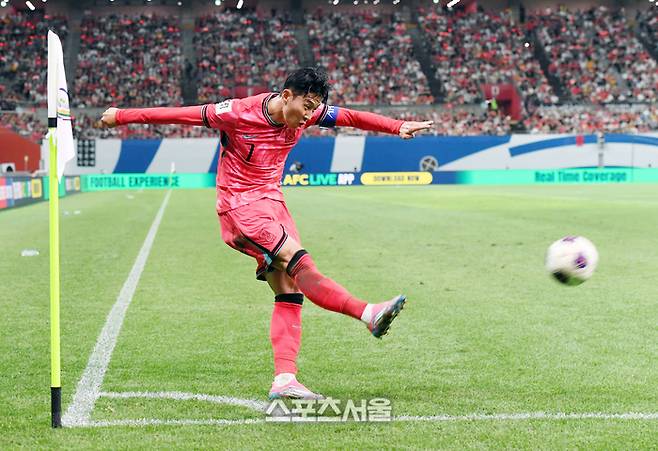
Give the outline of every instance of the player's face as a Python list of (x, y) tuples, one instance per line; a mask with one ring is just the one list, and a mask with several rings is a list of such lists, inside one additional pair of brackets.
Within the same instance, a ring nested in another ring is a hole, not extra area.
[(285, 122), (288, 127), (293, 129), (303, 126), (312, 116), (315, 111), (321, 104), (321, 99), (319, 95), (310, 93), (305, 95), (294, 95), (290, 90), (285, 90), (282, 94), (284, 101), (283, 113)]

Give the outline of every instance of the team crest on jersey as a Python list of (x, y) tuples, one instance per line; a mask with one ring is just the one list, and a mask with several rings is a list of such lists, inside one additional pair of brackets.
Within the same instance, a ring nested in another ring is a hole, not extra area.
[(274, 234), (265, 229), (264, 229), (260, 231), (259, 236), (259, 240), (261, 244), (269, 244), (274, 242), (275, 238), (276, 238)]
[(217, 115), (230, 112), (232, 109), (232, 101), (234, 100), (230, 99), (232, 100), (228, 100), (215, 104), (215, 110)]

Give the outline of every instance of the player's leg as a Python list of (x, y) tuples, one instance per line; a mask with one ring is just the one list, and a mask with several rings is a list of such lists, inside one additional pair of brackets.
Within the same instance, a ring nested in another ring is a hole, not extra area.
[(323, 308), (348, 315), (364, 322), (375, 337), (380, 338), (387, 333), (391, 323), (402, 309), (406, 300), (405, 296), (399, 295), (388, 301), (376, 304), (369, 304), (357, 298), (338, 283), (320, 273), (310, 255), (294, 238), (289, 236), (273, 258), (272, 266), (279, 271), (285, 271), (295, 283), (301, 292), (314, 303)]
[(226, 243), (242, 252), (252, 256), (259, 262), (257, 277), (263, 281), (267, 269), (274, 269), (287, 273), (299, 289), (309, 300), (323, 308), (348, 315), (364, 322), (375, 337), (380, 338), (387, 333), (391, 323), (399, 313), (406, 301), (405, 296), (399, 295), (388, 301), (376, 304), (369, 304), (357, 298), (336, 282), (320, 273), (310, 255), (301, 247), (298, 233), (284, 202), (264, 198), (243, 207), (238, 208), (220, 216), (223, 238)]
[(293, 280), (283, 271), (276, 271), (267, 272), (265, 277), (275, 296), (270, 332), (270, 336), (274, 354), (275, 375), (284, 374), (297, 374), (296, 362), (301, 342), (301, 315), (303, 300), (303, 295), (296, 286)]
[[(270, 334), (273, 349), (275, 366), (275, 377), (268, 396), (272, 399), (279, 398), (290, 398), (319, 399), (321, 395), (313, 393), (296, 380), (296, 361), (301, 342), (301, 311), (303, 296), (291, 278), (283, 271), (275, 270), (268, 265), (266, 252), (258, 245), (244, 235), (240, 228), (244, 216), (238, 211), (219, 215), (223, 240), (230, 246), (239, 251), (256, 259), (257, 265), (256, 274), (258, 280), (266, 280), (271, 288), (275, 296), (274, 308), (271, 321)], [(253, 209), (245, 215), (252, 217), (261, 213), (257, 210)], [(274, 229), (270, 228), (270, 233), (276, 232), (276, 228), (281, 229), (278, 223)], [(252, 236), (264, 236), (269, 234), (258, 233)]]
[(275, 295), (275, 299), (271, 322), (270, 335), (274, 357), (275, 376), (269, 394), (270, 399), (285, 398), (319, 399), (323, 396), (315, 393), (308, 389), (296, 379), (297, 369), (296, 362), (301, 344), (302, 326), (302, 320), (301, 316), (303, 299), (303, 295), (299, 290), (294, 282), (285, 271), (274, 270), (265, 273), (265, 277)]

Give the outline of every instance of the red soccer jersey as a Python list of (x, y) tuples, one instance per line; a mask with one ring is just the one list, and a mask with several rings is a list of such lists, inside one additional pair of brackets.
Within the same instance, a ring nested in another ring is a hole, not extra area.
[(222, 148), (219, 158), (217, 174), (217, 211), (222, 213), (264, 198), (283, 200), (280, 184), (287, 156), (301, 137), (304, 128), (314, 125), (325, 127), (346, 126), (397, 134), (403, 121), (390, 119), (379, 115), (321, 104), (304, 126), (293, 129), (275, 122), (268, 112), (267, 105), (279, 93), (267, 93), (240, 99), (232, 99), (216, 104), (177, 108), (120, 109), (116, 116), (117, 124), (138, 123), (180, 124), (201, 125), (220, 130)]
[(222, 149), (219, 158), (217, 173), (217, 211), (224, 212), (266, 197), (276, 200), (283, 200), (280, 184), (287, 156), (299, 140), (303, 131), (302, 127), (291, 129), (274, 121), (267, 112), (267, 102), (277, 94), (268, 93), (240, 99), (229, 100), (206, 107), (207, 125), (220, 130)]

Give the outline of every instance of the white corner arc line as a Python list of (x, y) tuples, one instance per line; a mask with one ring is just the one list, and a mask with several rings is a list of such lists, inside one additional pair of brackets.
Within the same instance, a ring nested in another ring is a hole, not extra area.
[(166, 194), (146, 237), (132, 268), (122, 288), (114, 305), (108, 315), (104, 326), (99, 335), (94, 349), (90, 357), (86, 368), (77, 386), (73, 400), (62, 418), (62, 425), (67, 426), (82, 425), (88, 423), (97, 398), (123, 323), (126, 312), (131, 302), (151, 249), (158, 229), (171, 194), (171, 189)]
[(218, 419), (201, 419), (197, 420), (191, 419), (175, 419), (167, 420), (142, 418), (144, 419), (123, 420), (91, 421), (79, 426), (94, 427), (104, 427), (127, 426), (135, 427), (136, 426), (150, 426), (154, 425), (173, 426), (205, 426), (209, 425), (224, 426), (228, 426), (252, 424), (264, 424), (266, 420), (260, 419), (240, 419), (236, 420)]
[(173, 391), (175, 392), (103, 392), (99, 393), (99, 397), (120, 399), (137, 398), (162, 399), (205, 401), (220, 404), (224, 404), (245, 407), (260, 412), (265, 412), (268, 405), (267, 403), (260, 401), (224, 396), (204, 394), (199, 394)]

